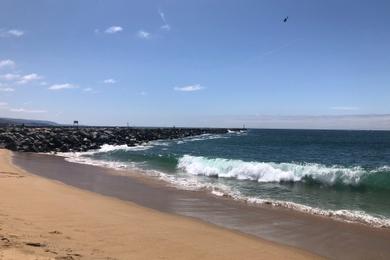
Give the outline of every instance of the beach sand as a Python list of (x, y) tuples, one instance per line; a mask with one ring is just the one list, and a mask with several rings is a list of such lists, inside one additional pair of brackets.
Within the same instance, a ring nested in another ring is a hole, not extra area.
[(0, 259), (141, 259), (312, 259), (320, 257), (302, 250), (259, 239), (236, 232), (214, 226), (193, 219), (173, 215), (142, 207), (132, 203), (71, 187), (61, 183), (33, 175), (22, 170), (12, 164), (11, 159), (12, 153), (6, 150), (0, 150)]

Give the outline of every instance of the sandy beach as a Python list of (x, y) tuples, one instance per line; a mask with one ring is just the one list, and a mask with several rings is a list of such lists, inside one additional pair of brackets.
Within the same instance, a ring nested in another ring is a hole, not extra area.
[(243, 1), (225, 0), (203, 1), (95, 1), (3, 0), (0, 6), (0, 260), (165, 259), (285, 259), (390, 260), (390, 101), (390, 78), (386, 69), (390, 66), (389, 1)]
[(191, 219), (163, 213), (128, 202), (71, 187), (55, 181), (50, 180), (30, 174), (11, 164), (12, 153), (6, 150), (0, 150), (0, 259), (201, 259), (311, 259), (319, 257), (305, 251), (248, 236)]

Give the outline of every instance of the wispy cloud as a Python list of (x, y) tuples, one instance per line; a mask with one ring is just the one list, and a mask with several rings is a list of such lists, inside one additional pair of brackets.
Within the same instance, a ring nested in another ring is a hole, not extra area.
[(47, 89), (52, 90), (56, 90), (71, 89), (78, 88), (78, 86), (68, 83), (63, 83), (65, 84), (56, 84), (52, 85)]
[(8, 73), (6, 74), (0, 75), (0, 79), (8, 81), (18, 81), (15, 83), (21, 84), (25, 84), (29, 83), (33, 81), (42, 79), (43, 77), (35, 73), (32, 73), (24, 75), (16, 74), (12, 73)]
[(105, 31), (105, 33), (109, 34), (113, 34), (123, 31), (123, 28), (120, 26), (112, 26), (108, 28)]
[(19, 30), (15, 29), (12, 29), (8, 31), (8, 35), (9, 34), (16, 37), (20, 37), (24, 35), (24, 31)]
[(141, 91), (139, 94), (142, 96), (146, 96), (147, 94), (147, 92), (145, 91)]
[(181, 87), (175, 87), (174, 89), (175, 91), (190, 92), (198, 91), (204, 89), (204, 87), (203, 87), (199, 84), (195, 84), (193, 85), (189, 85)]
[(259, 55), (255, 56), (255, 58), (260, 58), (266, 56), (271, 55), (280, 51), (291, 46), (292, 45), (296, 42), (302, 40), (299, 38), (297, 38), (282, 45), (277, 47), (264, 52)]
[(143, 39), (148, 39), (152, 36), (151, 35), (149, 32), (143, 30), (139, 30), (137, 33), (137, 37)]
[(6, 30), (2, 29), (2, 31), (0, 28), (0, 37), (4, 38), (11, 37), (17, 37), (17, 38), (22, 36), (24, 35), (24, 31), (16, 29), (12, 29)]
[(94, 90), (92, 88), (88, 87), (89, 88), (84, 88), (83, 91), (86, 92), (91, 92)]
[(350, 106), (336, 106), (329, 108), (332, 110), (347, 111), (355, 111), (360, 109), (358, 107)]
[(11, 108), (8, 110), (12, 112), (23, 113), (47, 113), (47, 111), (45, 110), (33, 110), (22, 108)]
[(33, 81), (42, 79), (42, 76), (39, 75), (35, 73), (30, 73), (32, 74), (29, 74), (22, 76), (18, 82), (16, 83), (21, 84), (25, 84), (29, 83)]
[(109, 79), (105, 79), (103, 82), (103, 83), (108, 84), (114, 84), (118, 82), (114, 79), (110, 78)]
[(16, 80), (20, 78), (20, 75), (18, 74), (10, 73), (6, 73), (8, 74), (0, 75), (0, 79), (8, 81)]
[(166, 25), (162, 25), (160, 28), (164, 30), (169, 31), (171, 30), (171, 28), (169, 24), (164, 24)]
[(15, 66), (15, 62), (14, 61), (9, 59), (4, 59), (6, 60), (0, 60), (0, 68), (13, 68)]
[(170, 31), (171, 28), (169, 24), (167, 23), (164, 12), (163, 12), (160, 10), (158, 10), (159, 16), (160, 14), (161, 19), (163, 22), (164, 23), (160, 28), (167, 31)]
[(11, 92), (15, 91), (15, 89), (8, 87), (4, 87), (6, 88), (0, 88), (0, 92)]
[[(28, 109), (21, 107), (23, 108), (15, 108), (9, 107), (8, 103), (6, 102), (0, 102), (0, 109), (5, 109), (11, 112), (20, 113), (47, 113), (47, 111), (46, 110)], [(27, 103), (29, 103), (28, 101)]]

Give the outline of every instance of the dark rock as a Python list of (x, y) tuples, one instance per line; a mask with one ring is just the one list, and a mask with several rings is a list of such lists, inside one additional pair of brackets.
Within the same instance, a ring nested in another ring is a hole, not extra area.
[(44, 247), (47, 245), (37, 242), (26, 242), (25, 244), (29, 246), (36, 247)]
[(159, 139), (175, 139), (204, 134), (223, 134), (228, 132), (227, 129), (217, 128), (138, 128), (100, 127), (85, 127), (81, 128), (61, 127), (48, 127), (44, 128), (32, 127), (4, 127), (0, 129), (0, 146), (14, 151), (35, 152), (58, 152), (85, 151), (100, 148), (103, 144), (120, 145), (125, 144), (129, 146), (140, 144)]

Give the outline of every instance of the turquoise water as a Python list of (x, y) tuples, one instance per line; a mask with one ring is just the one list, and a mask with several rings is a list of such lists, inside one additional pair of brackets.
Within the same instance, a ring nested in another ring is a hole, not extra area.
[(71, 160), (86, 163), (100, 164), (111, 167), (134, 167), (142, 169), (148, 174), (169, 182), (180, 188), (195, 190), (206, 190), (218, 196), (228, 196), (234, 199), (240, 199), (252, 203), (265, 203), (307, 212), (380, 226), (390, 227), (390, 132), (382, 131), (333, 131), (311, 130), (249, 130), (244, 133), (231, 133), (224, 135), (206, 135), (178, 140), (166, 140), (149, 143), (139, 147), (113, 146), (105, 145), (98, 151), (69, 155)]

